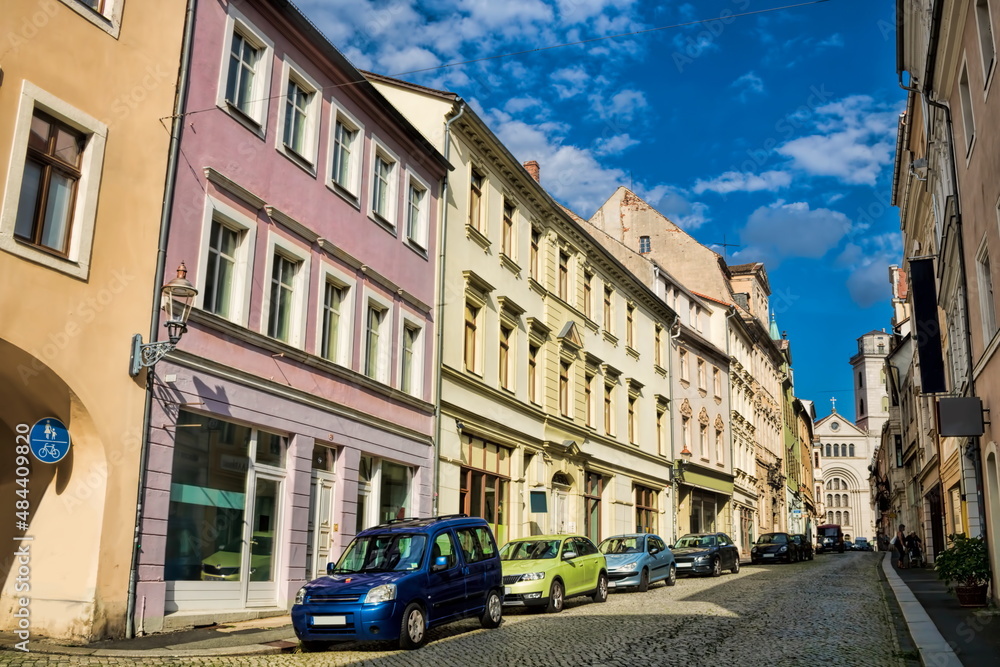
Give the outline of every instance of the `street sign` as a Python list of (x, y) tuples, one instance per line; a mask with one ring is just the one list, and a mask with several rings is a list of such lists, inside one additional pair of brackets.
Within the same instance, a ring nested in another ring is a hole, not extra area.
[(57, 463), (67, 455), (71, 445), (71, 439), (68, 430), (62, 422), (54, 418), (43, 418), (34, 424), (28, 433), (29, 446), (35, 458), (44, 463)]
[(797, 518), (802, 516), (802, 510), (798, 509), (793, 509), (791, 513), (792, 513), (792, 516)]

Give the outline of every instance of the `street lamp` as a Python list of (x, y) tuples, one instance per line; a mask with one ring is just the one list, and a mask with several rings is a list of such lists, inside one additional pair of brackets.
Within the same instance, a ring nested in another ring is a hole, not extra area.
[(187, 329), (187, 324), (194, 298), (199, 291), (186, 279), (187, 268), (182, 261), (177, 270), (177, 276), (161, 288), (161, 306), (169, 318), (165, 324), (168, 334), (168, 340), (143, 344), (141, 334), (133, 335), (129, 375), (135, 377), (143, 368), (150, 367), (175, 348)]

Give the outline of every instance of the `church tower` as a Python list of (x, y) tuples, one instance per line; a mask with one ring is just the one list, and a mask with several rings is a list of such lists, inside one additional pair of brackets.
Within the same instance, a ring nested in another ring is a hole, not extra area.
[(884, 362), (890, 343), (890, 333), (874, 330), (858, 338), (858, 351), (850, 360), (853, 370), (853, 379), (856, 425), (861, 429), (877, 437), (881, 432), (882, 426), (888, 419), (888, 395)]

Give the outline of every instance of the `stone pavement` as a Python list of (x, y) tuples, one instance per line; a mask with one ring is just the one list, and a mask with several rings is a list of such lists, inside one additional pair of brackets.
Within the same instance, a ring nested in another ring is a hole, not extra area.
[(0, 666), (63, 667), (106, 665), (176, 666), (180, 665), (298, 667), (337, 665), (461, 666), (504, 665), (531, 667), (607, 665), (625, 667), (644, 665), (693, 667), (738, 664), (745, 667), (825, 664), (898, 667), (908, 664), (897, 640), (891, 612), (880, 581), (877, 553), (823, 554), (811, 562), (745, 567), (736, 575), (728, 573), (718, 578), (681, 578), (674, 588), (658, 584), (646, 593), (614, 592), (603, 605), (582, 597), (568, 600), (564, 612), (553, 615), (506, 609), (504, 623), (498, 630), (482, 630), (476, 620), (463, 621), (430, 631), (428, 644), (418, 651), (400, 651), (390, 644), (358, 643), (339, 645), (326, 652), (267, 655), (220, 655), (211, 649), (196, 657), (147, 652), (140, 658), (106, 654), (107, 649), (84, 656), (0, 651)]
[(882, 566), (910, 627), (910, 633), (921, 654), (922, 664), (932, 667), (951, 667), (961, 665), (972, 667), (1000, 664), (1000, 617), (995, 609), (962, 608), (957, 599), (938, 578), (932, 567), (898, 570), (887, 554)]

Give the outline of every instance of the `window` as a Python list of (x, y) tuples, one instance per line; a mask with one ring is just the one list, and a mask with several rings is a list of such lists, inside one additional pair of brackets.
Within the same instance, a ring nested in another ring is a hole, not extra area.
[(626, 346), (635, 348), (635, 306), (629, 302), (626, 307)]
[(408, 323), (403, 326), (402, 335), (400, 367), (400, 390), (407, 394), (420, 395), (420, 350), (419, 345), (421, 329), (413, 324)]
[(636, 529), (637, 532), (658, 532), (657, 519), (657, 492), (653, 489), (638, 485), (635, 485)]
[(601, 499), (603, 492), (603, 477), (597, 473), (587, 472), (585, 478), (584, 494), (585, 504), (585, 535), (597, 544), (600, 540), (601, 530)]
[(537, 403), (538, 369), (538, 358), (539, 346), (535, 345), (529, 345), (528, 352), (528, 397), (530, 402)]
[(699, 358), (697, 362), (698, 386), (700, 390), (707, 391), (707, 375), (706, 364), (704, 360)]
[(717, 399), (722, 397), (722, 375), (721, 371), (717, 368), (713, 368), (713, 385), (714, 395)]
[(639, 253), (646, 254), (651, 251), (651, 244), (649, 236), (640, 236)]
[(272, 263), (267, 333), (271, 337), (287, 342), (292, 342), (296, 279), (300, 266), (299, 262), (279, 252), (274, 254)]
[(427, 248), (429, 207), (427, 201), (428, 188), (411, 175), (408, 185), (407, 196), (406, 238), (412, 243), (423, 249)]
[(569, 267), (569, 255), (563, 251), (559, 251), (558, 279), (558, 297), (564, 301), (567, 301), (568, 297)]
[(991, 13), (989, 4), (989, 0), (976, 0), (976, 13), (977, 25), (984, 76), (984, 81), (988, 81), (993, 65), (996, 53), (991, 21)]
[(503, 226), (502, 233), (501, 252), (509, 258), (513, 258), (514, 228), (515, 207), (512, 203), (505, 199), (503, 203)]
[(840, 456), (840, 445), (838, 444), (834, 444), (833, 447), (833, 454), (836, 458)]
[[(96, 27), (102, 29), (116, 39), (119, 38), (123, 5), (123, 0), (61, 0), (65, 5)], [(49, 15), (46, 20), (53, 15), (54, 9), (45, 4), (38, 4), (39, 8)], [(46, 24), (40, 16), (34, 19), (35, 25), (40, 28)], [(24, 28), (24, 35), (29, 34), (28, 29)]]
[[(470, 516), (478, 516), (486, 519), (498, 541), (501, 545), (506, 541), (507, 531), (505, 510), (508, 505), (508, 489), (511, 471), (511, 449), (476, 438), (470, 438), (462, 440), (462, 460), (469, 463), (461, 468), (459, 503), (459, 510)], [(481, 542), (486, 543), (489, 539), (486, 529), (476, 529), (480, 534)]]
[(270, 95), (272, 56), (274, 43), (255, 26), (231, 3), (228, 8), (226, 39), (224, 45), (225, 64), (221, 69), (217, 105), (261, 137), (265, 134), (268, 103)]
[(960, 102), (965, 138), (965, 145), (967, 154), (971, 151), (974, 143), (975, 135), (975, 125), (970, 87), (967, 67), (963, 64), (959, 82)]
[(849, 447), (849, 456), (854, 458), (855, 454), (855, 444), (851, 444), (847, 447)]
[(978, 284), (979, 302), (983, 331), (984, 340), (988, 342), (992, 339), (997, 330), (996, 314), (991, 267), (988, 244), (984, 241), (976, 257), (976, 264)]
[(656, 414), (656, 431), (657, 453), (659, 455), (664, 455), (666, 450), (666, 409), (657, 409)]
[(320, 355), (324, 358), (333, 361), (340, 361), (342, 357), (342, 347), (340, 338), (342, 334), (342, 312), (348, 289), (347, 287), (327, 280), (324, 285), (322, 312)]
[(477, 372), (478, 364), (477, 354), (478, 340), (478, 318), (481, 309), (468, 302), (467, 301), (465, 311), (464, 361), (464, 366), (466, 371)]
[(585, 376), (584, 391), (585, 389), (586, 419), (586, 425), (589, 427), (594, 427), (594, 404), (593, 387), (595, 375), (588, 372)]
[(827, 445), (826, 443), (826, 457), (831, 457), (832, 445), (828, 443)]
[(865, 406), (864, 399), (860, 399), (859, 402), (859, 408), (858, 412), (859, 416), (863, 416), (866, 414), (865, 411)]
[(343, 110), (331, 105), (331, 117), (332, 133), (329, 150), (329, 178), (327, 185), (336, 191), (348, 194), (356, 201), (360, 193), (361, 171), (361, 161), (364, 131), (362, 125)]
[(844, 511), (843, 514), (843, 525), (848, 526), (852, 525), (851, 524), (850, 519), (850, 515), (849, 511)]
[(819, 456), (820, 456), (818, 452), (814, 452), (814, 467), (819, 468), (820, 466), (820, 460)]
[(32, 119), (19, 198), (14, 234), (17, 239), (63, 256), (68, 254), (77, 186), (82, 174), (80, 168), (85, 139), (83, 134), (43, 113), (36, 111)]
[(613, 397), (614, 385), (606, 383), (604, 387), (604, 430), (607, 435), (614, 435), (614, 420)]
[(687, 350), (682, 347), (679, 352), (680, 379), (684, 381), (689, 381), (689, 358)]
[(708, 426), (704, 424), (700, 424), (699, 433), (699, 455), (703, 458), (707, 459), (708, 453)]
[(690, 453), (691, 451), (692, 436), (691, 423), (691, 418), (686, 416), (682, 416), (682, 453), (686, 452)]
[(589, 271), (584, 271), (584, 282), (583, 287), (584, 291), (583, 310), (585, 316), (589, 319), (593, 319), (593, 286), (594, 274)]
[(721, 464), (725, 463), (724, 454), (724, 448), (723, 431), (716, 429), (715, 432), (716, 456), (716, 461)]
[(499, 380), (501, 388), (512, 390), (511, 363), (511, 343), (513, 335), (513, 328), (502, 323), (500, 327), (499, 346)]
[(826, 494), (826, 503), (828, 507), (833, 507), (833, 494)]
[(560, 360), (559, 391), (559, 404), (560, 414), (566, 417), (570, 417), (570, 383), (571, 363)]
[(613, 333), (613, 328), (612, 324), (613, 320), (612, 306), (613, 298), (613, 288), (606, 284), (604, 288), (603, 307), (603, 312), (604, 328), (606, 332)]
[(205, 280), (204, 309), (215, 314), (228, 319), (233, 308), (233, 289), (235, 278), (237, 259), (237, 250), (240, 244), (240, 231), (230, 228), (218, 220), (212, 220), (208, 253), (207, 274)]
[(313, 93), (308, 91), (295, 80), (289, 79), (287, 83), (286, 102), (285, 106), (283, 140), (284, 145), (300, 156), (304, 157), (307, 150), (306, 126), (308, 106)]
[(630, 395), (628, 399), (628, 439), (630, 444), (637, 444), (638, 440), (637, 415), (636, 416), (637, 402), (637, 396)]
[(538, 280), (539, 274), (539, 246), (541, 238), (541, 232), (533, 228), (531, 229), (530, 249), (530, 277), (533, 279)]
[(663, 328), (661, 325), (657, 324), (654, 329), (654, 365), (662, 367), (662, 336)]
[(371, 301), (367, 308), (365, 324), (366, 337), (365, 342), (365, 374), (370, 378), (384, 382), (386, 378), (386, 356), (385, 350), (388, 343), (388, 336), (383, 335), (387, 311), (386, 307)]
[(320, 91), (320, 84), (306, 74), (286, 56), (282, 64), (282, 74), (284, 101), (278, 106), (278, 121), (281, 132), (277, 139), (277, 149), (314, 175), (317, 158), (319, 134), (319, 121), (322, 110), (322, 95)]
[(376, 148), (373, 165), (371, 211), (376, 218), (393, 225), (395, 224), (395, 185), (397, 161), (381, 148)]
[(483, 190), (485, 183), (485, 179), (482, 173), (474, 167), (471, 172), (470, 195), (469, 225), (481, 233), (485, 231), (483, 227), (484, 220), (483, 209)]

